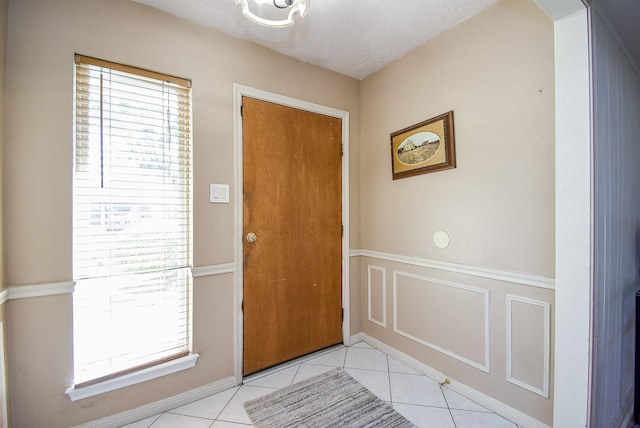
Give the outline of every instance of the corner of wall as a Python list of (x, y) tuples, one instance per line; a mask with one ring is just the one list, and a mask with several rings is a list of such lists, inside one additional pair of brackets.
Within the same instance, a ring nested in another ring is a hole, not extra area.
[(5, 273), (4, 240), (3, 202), (4, 198), (3, 185), (3, 165), (4, 137), (5, 107), (5, 95), (6, 75), (5, 71), (6, 67), (6, 55), (8, 23), (8, 0), (0, 0), (0, 93), (0, 291), (6, 289)]

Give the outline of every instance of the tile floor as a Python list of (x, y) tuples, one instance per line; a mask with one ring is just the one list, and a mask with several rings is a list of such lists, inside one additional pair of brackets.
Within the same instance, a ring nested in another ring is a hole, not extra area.
[(126, 428), (245, 428), (253, 426), (241, 405), (246, 401), (256, 398), (305, 379), (331, 370), (336, 367), (343, 367), (345, 371), (380, 398), (392, 404), (395, 409), (418, 427), (441, 428), (518, 428), (515, 424), (428, 378), (393, 358), (363, 342), (351, 346), (332, 349), (310, 359), (303, 359), (246, 379), (244, 384), (158, 415), (127, 425)]

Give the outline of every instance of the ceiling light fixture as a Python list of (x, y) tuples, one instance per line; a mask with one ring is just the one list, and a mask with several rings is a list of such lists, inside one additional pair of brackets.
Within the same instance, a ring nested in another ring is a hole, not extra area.
[[(293, 17), (297, 13), (301, 18), (305, 17), (308, 11), (310, 0), (240, 0), (235, 0), (236, 4), (241, 4), (243, 15), (253, 22), (266, 27), (281, 28), (290, 26), (294, 24)], [(269, 19), (258, 15), (251, 11), (248, 3), (252, 1), (260, 5), (271, 5), (277, 9), (284, 10), (289, 10), (286, 19)]]

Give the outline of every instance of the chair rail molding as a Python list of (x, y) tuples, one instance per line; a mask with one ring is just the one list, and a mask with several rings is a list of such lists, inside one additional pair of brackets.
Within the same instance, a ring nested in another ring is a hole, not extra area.
[(350, 250), (349, 257), (366, 257), (393, 262), (457, 273), (491, 279), (518, 284), (553, 290), (555, 289), (555, 279), (546, 277), (523, 273), (513, 272), (497, 269), (439, 261), (428, 259), (381, 252), (363, 249)]
[[(64, 294), (73, 294), (75, 286), (75, 281), (64, 281), (66, 282), (49, 283), (15, 286), (17, 285), (10, 285), (0, 293), (0, 305), (9, 300), (49, 296)], [(232, 263), (223, 264), (199, 267), (192, 268), (192, 277), (195, 278), (231, 273), (235, 273), (235, 265)]]
[(75, 286), (75, 282), (71, 281), (66, 282), (52, 283), (31, 285), (15, 286), (8, 286), (8, 300), (38, 297), (49, 296), (64, 294), (69, 294), (73, 293)]
[(235, 273), (235, 267), (234, 263), (228, 263), (224, 264), (213, 265), (200, 267), (194, 267), (192, 270), (192, 277), (195, 278), (209, 276), (231, 273)]

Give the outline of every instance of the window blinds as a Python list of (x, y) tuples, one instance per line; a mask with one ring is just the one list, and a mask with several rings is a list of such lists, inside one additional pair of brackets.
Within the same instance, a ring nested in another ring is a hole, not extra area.
[(191, 113), (189, 81), (77, 55), (75, 83), (75, 124), (73, 256), (73, 271), (76, 284), (74, 295), (74, 380), (76, 385), (113, 376), (189, 353), (191, 325), (192, 208), (191, 159)]

